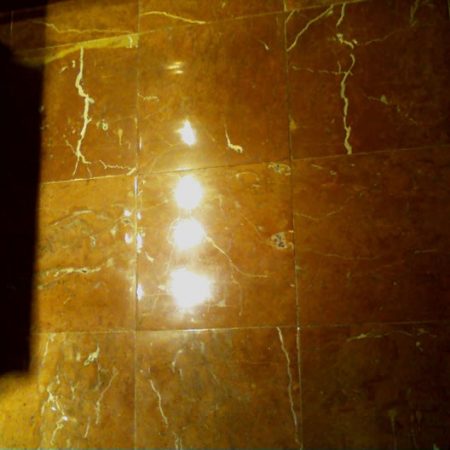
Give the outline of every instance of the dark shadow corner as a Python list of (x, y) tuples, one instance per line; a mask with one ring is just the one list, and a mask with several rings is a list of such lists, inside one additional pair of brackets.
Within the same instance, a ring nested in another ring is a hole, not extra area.
[(32, 314), (33, 288), (33, 276), (35, 261), (37, 222), (37, 205), (39, 182), (39, 172), (41, 135), (40, 131), (41, 125), (40, 113), (42, 90), (42, 74), (41, 70), (20, 64), (14, 57), (12, 52), (7, 46), (0, 44), (0, 134), (1, 162), (0, 166), (1, 194), (1, 215), (0, 226), (2, 266), (0, 272), (0, 375), (12, 371), (26, 371), (30, 363), (30, 334)]

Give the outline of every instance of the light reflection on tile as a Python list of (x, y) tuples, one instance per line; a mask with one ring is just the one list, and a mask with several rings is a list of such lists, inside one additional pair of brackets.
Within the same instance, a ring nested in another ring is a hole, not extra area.
[(293, 251), (290, 194), (290, 167), (285, 164), (262, 164), (249, 166), (220, 169), (209, 169), (179, 174), (174, 173), (154, 175), (144, 179), (139, 189), (139, 237), (138, 322), (141, 329), (159, 329), (271, 325), (294, 325), (296, 320), (293, 275)]
[(271, 15), (243, 20), (160, 30), (141, 36), (139, 46), (139, 75), (138, 110), (141, 145), (139, 160), (139, 169), (143, 175), (150, 173), (170, 170), (241, 164), (251, 162), (278, 160), (288, 157), (288, 139), (285, 65), (283, 51), (283, 17)]

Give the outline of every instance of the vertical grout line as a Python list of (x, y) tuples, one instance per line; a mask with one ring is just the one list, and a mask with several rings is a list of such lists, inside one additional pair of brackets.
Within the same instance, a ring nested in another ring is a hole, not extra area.
[[(289, 163), (291, 168), (290, 185), (290, 200), (291, 208), (294, 246), (293, 253), (293, 263), (295, 291), (296, 323), (296, 337), (297, 359), (297, 363), (299, 386), (299, 409), (298, 432), (300, 439), (300, 448), (303, 448), (303, 414), (302, 393), (301, 370), (300, 340), (299, 305), (299, 301), (296, 265), (296, 239), (295, 226), (294, 203), (294, 180), (293, 161), (294, 163), (292, 144), (292, 138), (290, 129), (291, 115), (291, 96), (289, 74), (289, 66), (287, 50), (287, 28), (286, 19), (292, 15), (285, 12), (281, 16), (283, 20), (283, 49), (285, 68), (285, 76), (286, 94), (285, 99), (287, 107), (287, 124), (289, 155)], [(286, 10), (286, 2), (284, 1), (284, 6)]]
[(136, 131), (135, 154), (135, 165), (136, 169), (135, 182), (135, 194), (134, 198), (135, 204), (135, 274), (135, 288), (134, 293), (135, 313), (134, 348), (134, 419), (133, 442), (133, 448), (137, 449), (137, 363), (137, 345), (138, 309), (138, 301), (137, 297), (138, 281), (138, 217), (139, 201), (138, 197), (140, 176), (139, 171), (140, 132), (140, 127), (138, 109), (139, 105), (138, 105), (140, 54), (140, 14), (141, 0), (137, 0), (137, 52), (135, 62), (136, 89), (135, 96), (135, 109)]

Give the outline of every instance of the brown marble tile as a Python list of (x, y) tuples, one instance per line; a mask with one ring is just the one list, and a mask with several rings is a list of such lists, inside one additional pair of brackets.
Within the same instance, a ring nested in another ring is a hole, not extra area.
[(207, 169), (191, 172), (156, 174), (143, 180), (139, 191), (138, 280), (138, 327), (142, 329), (172, 329), (276, 325), (296, 325), (292, 217), (290, 187), (290, 167), (285, 164), (257, 164), (230, 168)]
[(136, 55), (134, 38), (130, 36), (119, 40), (101, 41), (78, 48), (74, 47), (56, 51), (47, 51), (47, 63), (45, 67), (42, 136), (43, 153), (42, 164), (42, 179), (47, 180), (54, 180), (89, 177), (131, 172), (135, 166), (136, 142), (136, 131), (135, 102), (136, 80), (133, 69)]
[(132, 172), (135, 168), (137, 135), (136, 124), (136, 76), (137, 36), (129, 36), (88, 42), (83, 44), (36, 51), (20, 55), (23, 63), (43, 70), (43, 79), (41, 141), (41, 176), (43, 181), (51, 181), (112, 175)]
[(301, 336), (302, 358), (303, 426), (304, 448), (362, 449), (415, 449), (448, 448), (450, 414), (447, 406), (450, 401), (450, 330), (448, 325), (386, 326), (327, 328), (303, 330)]
[[(284, 0), (284, 11), (290, 11), (295, 9), (298, 10), (317, 7), (343, 4), (343, 0)], [(345, 0), (345, 3), (353, 3), (361, 1), (368, 1), (366, 0)]]
[[(39, 432), (40, 428), (40, 407), (38, 391), (38, 359), (37, 359), (39, 344), (37, 339), (32, 344), (32, 354), (30, 367), (27, 372), (22, 372), (4, 373), (0, 374), (0, 448), (39, 448), (40, 438)], [(11, 349), (15, 342), (11, 342)]]
[(296, 161), (294, 173), (294, 205), (300, 317), (301, 324), (324, 324), (369, 322), (433, 320), (450, 317), (450, 279), (448, 269), (450, 265), (450, 155), (448, 147), (342, 157)]
[(282, 11), (283, 7), (282, 0), (248, 0), (244, 2), (240, 0), (212, 1), (206, 0), (140, 0), (140, 31), (146, 31), (157, 28), (168, 26), (191, 24), (196, 24), (200, 25), (209, 22), (222, 19), (233, 18), (258, 14)]
[(137, 362), (136, 371), (137, 411), (136, 443), (138, 448), (298, 448), (300, 440), (298, 428), (299, 417), (298, 408), (299, 391), (295, 329), (242, 329), (175, 332), (139, 332), (137, 336)]
[(23, 49), (47, 47), (133, 33), (137, 31), (138, 11), (138, 0), (69, 0), (71, 1), (50, 2), (45, 6), (27, 10), (15, 11), (13, 15), (12, 39), (14, 48)]
[(450, 142), (449, 126), (450, 116), (450, 92), (447, 87), (450, 81), (450, 31), (447, 4), (441, 0), (432, 0), (425, 2), (410, 0), (378, 0), (344, 4), (293, 12), (286, 19), (291, 112), (290, 125), (294, 158), (374, 151), (401, 148), (411, 148)]
[(283, 26), (280, 15), (254, 18), (199, 26), (183, 27), (158, 31), (142, 36), (140, 43), (139, 90), (139, 124), (141, 140), (140, 169), (144, 174), (149, 172), (277, 160), (288, 157), (288, 140), (283, 42)]
[(112, 177), (98, 180), (44, 184), (40, 192), (39, 227), (39, 240), (37, 254), (36, 294), (35, 305), (35, 326), (41, 331), (83, 331), (134, 328), (135, 295), (134, 182), (133, 177)]
[(40, 374), (41, 416), (41, 448), (129, 448), (133, 447), (134, 423), (134, 366), (133, 335), (125, 333), (85, 334), (70, 334), (60, 333), (41, 337), (44, 341)]

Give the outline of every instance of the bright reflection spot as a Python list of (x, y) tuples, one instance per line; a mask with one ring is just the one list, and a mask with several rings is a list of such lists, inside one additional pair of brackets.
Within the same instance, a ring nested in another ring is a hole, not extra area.
[(196, 137), (196, 133), (191, 124), (189, 120), (184, 120), (182, 128), (178, 129), (177, 132), (181, 137), (182, 141), (189, 146), (191, 146), (195, 144), (197, 140)]
[(137, 290), (137, 299), (140, 300), (142, 299), (144, 295), (144, 291), (141, 285), (139, 284), (138, 283)]
[(137, 236), (137, 252), (140, 253), (142, 249), (143, 245), (143, 238), (142, 234), (138, 233)]
[(196, 179), (189, 175), (185, 175), (179, 182), (175, 190), (175, 196), (178, 206), (181, 208), (189, 210), (193, 209), (198, 206), (203, 196), (203, 192), (202, 188), (200, 184)]
[(126, 233), (125, 236), (125, 241), (127, 244), (131, 244), (133, 240), (133, 239), (131, 235), (132, 234)]
[(131, 217), (132, 214), (130, 210), (126, 209), (124, 211), (124, 216), (127, 217)]
[(184, 63), (181, 61), (174, 61), (173, 63), (169, 64), (166, 66), (168, 70), (176, 74), (181, 74), (183, 73), (183, 69)]
[(197, 220), (193, 219), (183, 219), (178, 221), (174, 227), (173, 237), (176, 245), (180, 250), (184, 250), (189, 249), (201, 243), (203, 239), (204, 235), (204, 230), (201, 224)]
[(202, 303), (209, 299), (211, 295), (211, 282), (207, 277), (193, 273), (186, 269), (182, 268), (176, 270), (171, 273), (170, 288), (170, 292), (173, 296), (177, 304), (182, 308), (189, 308)]

